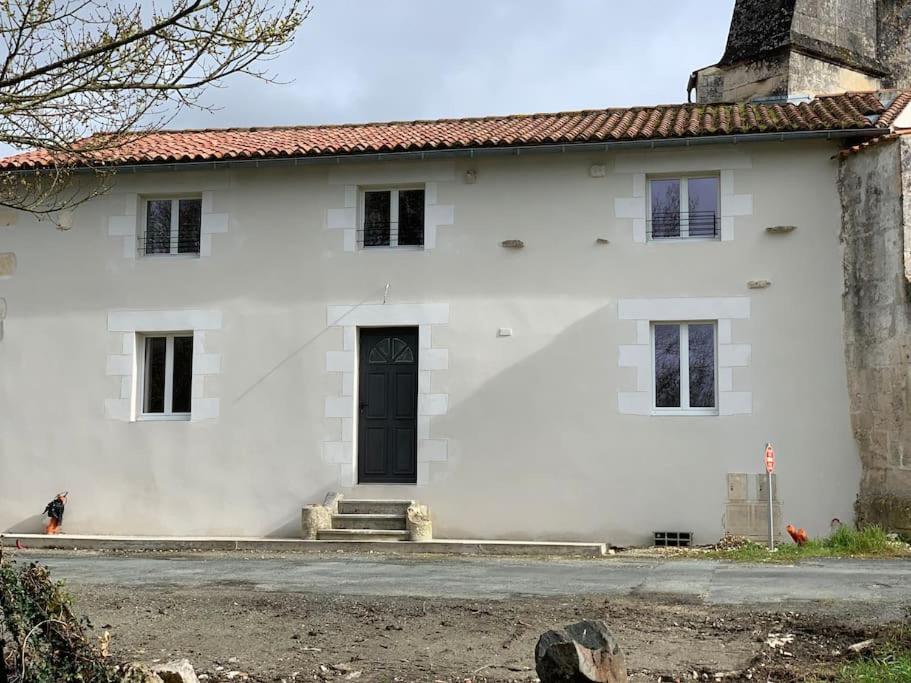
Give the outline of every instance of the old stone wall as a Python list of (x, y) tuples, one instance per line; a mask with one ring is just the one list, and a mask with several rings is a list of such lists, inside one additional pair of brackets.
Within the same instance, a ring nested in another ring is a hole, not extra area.
[(907, 0), (878, 0), (878, 21), (879, 25), (878, 42), (878, 56), (891, 74), (884, 80), (884, 86), (895, 88), (911, 88), (911, 3)]
[(846, 354), (853, 431), (859, 447), (863, 473), (856, 509), (859, 522), (877, 522), (895, 530), (911, 533), (911, 367), (911, 300), (909, 296), (909, 219), (911, 215), (911, 140), (905, 139), (872, 147), (845, 159), (841, 165), (839, 179), (842, 206), (845, 284), (843, 296)]

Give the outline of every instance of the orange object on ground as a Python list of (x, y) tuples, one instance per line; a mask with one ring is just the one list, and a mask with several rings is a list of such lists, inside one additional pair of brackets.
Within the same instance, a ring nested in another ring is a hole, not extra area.
[(808, 541), (808, 536), (806, 531), (802, 528), (797, 529), (792, 525), (788, 523), (786, 530), (796, 544), (802, 546)]

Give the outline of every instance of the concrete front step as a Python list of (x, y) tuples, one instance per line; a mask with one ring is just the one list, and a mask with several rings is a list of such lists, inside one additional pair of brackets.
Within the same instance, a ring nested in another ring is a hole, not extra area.
[(399, 531), (406, 531), (406, 519), (404, 515), (392, 514), (349, 514), (336, 514), (332, 516), (332, 529), (390, 530)]
[(343, 514), (388, 514), (404, 516), (409, 506), (414, 504), (414, 500), (350, 499), (342, 498), (338, 503), (338, 513)]
[(409, 533), (403, 529), (399, 531), (382, 529), (323, 529), (318, 532), (318, 539), (322, 541), (362, 540), (377, 541), (407, 541), (409, 538)]

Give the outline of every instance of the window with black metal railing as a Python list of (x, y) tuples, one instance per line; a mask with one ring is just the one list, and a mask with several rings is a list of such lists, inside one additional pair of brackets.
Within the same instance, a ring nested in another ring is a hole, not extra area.
[(424, 205), (425, 193), (423, 189), (392, 189), (390, 190), (368, 190), (363, 192), (363, 222), (358, 231), (358, 243), (361, 248), (394, 247), (422, 247), (424, 243)]
[(720, 234), (718, 218), (716, 211), (681, 212), (652, 214), (647, 226), (647, 235), (648, 239), (701, 238), (717, 238)]
[(201, 198), (173, 198), (149, 199), (145, 201), (144, 223), (138, 237), (138, 253), (143, 256), (178, 255), (198, 255), (200, 250), (201, 220)]
[(691, 176), (685, 177), (653, 178), (649, 180), (649, 208), (646, 233), (649, 240), (684, 239), (691, 238), (716, 239), (720, 237), (718, 176)]

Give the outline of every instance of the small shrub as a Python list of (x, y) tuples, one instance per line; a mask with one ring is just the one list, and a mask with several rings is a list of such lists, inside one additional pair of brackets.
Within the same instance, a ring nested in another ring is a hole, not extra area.
[(6, 659), (14, 664), (9, 681), (27, 681), (31, 683), (59, 683), (65, 681), (80, 681), (86, 683), (113, 683), (118, 680), (115, 670), (91, 645), (84, 632), (91, 626), (87, 619), (75, 617), (70, 607), (71, 600), (59, 582), (52, 581), (46, 567), (34, 563), (28, 565), (0, 564), (0, 639), (6, 639)]
[(895, 543), (890, 540), (884, 529), (877, 525), (870, 525), (857, 529), (847, 526), (842, 526), (837, 529), (827, 538), (822, 541), (823, 546), (841, 554), (861, 555), (868, 554), (880, 554), (887, 553), (894, 548)]

